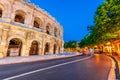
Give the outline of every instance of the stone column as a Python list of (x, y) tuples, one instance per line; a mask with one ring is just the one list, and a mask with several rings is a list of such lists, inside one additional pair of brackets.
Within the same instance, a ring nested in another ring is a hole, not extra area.
[(51, 45), (51, 54), (54, 54), (54, 42), (52, 42)]
[(42, 44), (40, 42), (39, 47), (38, 54), (41, 55), (42, 55)]
[(27, 16), (26, 14), (26, 20), (25, 21), (26, 25), (30, 28), (33, 28), (34, 20), (34, 15), (30, 12), (29, 11)]
[(11, 13), (11, 9), (12, 11), (11, 6), (8, 1), (7, 3), (6, 1), (6, 3), (7, 4), (3, 5), (7, 7), (3, 10), (2, 15), (2, 20), (4, 20), (6, 22), (10, 22), (12, 20), (10, 19)]
[(49, 48), (49, 54), (53, 54), (53, 48), (54, 50), (53, 46), (54, 47), (53, 43), (50, 43)]
[[(2, 57), (6, 57), (7, 56), (7, 52), (9, 43), (8, 41), (7, 43), (8, 31), (10, 29), (3, 29), (2, 33), (1, 46), (0, 50), (1, 48), (0, 52), (1, 50), (0, 55), (2, 55)], [(8, 45), (6, 44), (8, 43)]]
[(48, 21), (47, 23), (47, 18), (43, 18), (44, 22), (43, 27), (43, 31), (42, 32), (46, 33), (46, 28)]
[(44, 55), (45, 44), (46, 44), (44, 36), (43, 35), (42, 39), (43, 37), (41, 46), (42, 47), (41, 50), (41, 55)]
[(57, 45), (56, 50), (56, 54), (59, 54), (59, 45)]
[(64, 51), (64, 41), (62, 41), (61, 46), (60, 50), (61, 48), (60, 52), (61, 51), (62, 54)]
[(2, 35), (2, 29), (0, 27), (0, 43), (1, 45)]
[(28, 56), (27, 52), (26, 51), (26, 44), (22, 44), (21, 55), (22, 56)]
[(29, 53), (31, 45), (30, 40), (26, 40), (26, 44), (23, 46), (26, 46), (25, 50), (26, 49), (24, 53), (26, 53), (22, 55), (25, 56), (30, 56)]

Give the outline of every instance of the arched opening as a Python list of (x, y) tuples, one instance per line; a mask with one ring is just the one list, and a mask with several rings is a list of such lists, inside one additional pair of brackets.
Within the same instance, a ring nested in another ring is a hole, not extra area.
[(61, 37), (61, 32), (59, 30), (59, 37)]
[(59, 46), (58, 53), (61, 53), (61, 50)]
[(56, 29), (55, 27), (54, 32), (55, 37), (57, 37), (57, 27)]
[(0, 9), (0, 19), (2, 16), (2, 9)]
[(9, 43), (7, 54), (7, 56), (20, 56), (22, 47), (22, 41), (21, 40), (17, 38), (14, 38), (10, 40)]
[(42, 29), (42, 22), (40, 18), (36, 17), (35, 16), (33, 27)]
[(35, 28), (39, 28), (40, 24), (36, 21), (34, 21), (34, 26)]
[(33, 41), (31, 45), (29, 54), (32, 55), (38, 55), (38, 49), (39, 51), (38, 47), (39, 45), (37, 41)]
[(57, 46), (55, 44), (54, 47), (53, 53), (56, 54), (56, 52)]
[(49, 44), (47, 43), (45, 44), (44, 55), (49, 54)]
[(15, 16), (14, 21), (20, 23), (24, 24), (25, 20), (26, 13), (25, 12), (21, 10), (17, 10), (15, 13)]
[(50, 34), (50, 27), (48, 26), (46, 26), (46, 33), (49, 34)]
[(24, 24), (24, 21), (25, 19), (22, 15), (18, 14), (15, 16), (15, 20), (13, 21)]

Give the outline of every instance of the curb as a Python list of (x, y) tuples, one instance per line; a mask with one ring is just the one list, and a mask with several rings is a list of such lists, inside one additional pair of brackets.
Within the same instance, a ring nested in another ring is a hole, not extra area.
[(116, 80), (116, 78), (115, 69), (116, 69), (114, 60), (110, 57), (109, 58), (111, 59), (112, 63), (112, 65), (108, 76), (108, 80)]
[(13, 62), (5, 63), (1, 63), (0, 66), (3, 65), (16, 64), (24, 63), (31, 62), (41, 61), (54, 60), (59, 59), (70, 58), (80, 56), (82, 55), (74, 55), (72, 56), (62, 56), (55, 58), (57, 57), (53, 58), (49, 58), (43, 59), (33, 60), (29, 60), (17, 62)]
[(115, 70), (116, 76), (116, 80), (120, 80), (120, 69), (119, 71), (120, 67), (120, 66), (118, 58), (117, 58), (114, 56), (112, 57), (115, 63), (116, 69)]

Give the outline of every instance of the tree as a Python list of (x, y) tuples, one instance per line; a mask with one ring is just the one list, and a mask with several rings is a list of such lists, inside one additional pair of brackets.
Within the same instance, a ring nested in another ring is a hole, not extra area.
[(65, 48), (76, 48), (77, 46), (77, 42), (75, 41), (68, 41), (70, 42), (65, 42), (64, 47)]
[[(98, 8), (95, 14), (95, 19), (94, 23), (95, 21), (95, 26), (93, 31), (92, 32), (98, 35), (97, 37), (97, 41), (99, 41), (100, 43), (104, 43), (103, 42), (111, 40), (117, 37), (117, 34), (115, 32), (120, 30), (120, 26), (119, 28), (120, 24), (120, 21), (119, 23), (120, 19), (120, 13), (119, 15), (120, 11), (120, 0), (106, 0), (106, 2), (105, 2), (100, 6)], [(95, 31), (96, 29), (97, 33)]]
[(108, 41), (115, 40), (113, 39), (117, 38), (117, 37), (116, 31), (117, 33), (120, 29), (120, 0), (106, 0), (103, 4), (98, 7), (96, 13), (95, 11), (94, 24), (93, 26), (88, 26), (88, 30), (91, 32), (83, 38), (79, 44), (79, 46), (83, 47), (84, 46), (92, 46), (98, 44), (102, 44)]

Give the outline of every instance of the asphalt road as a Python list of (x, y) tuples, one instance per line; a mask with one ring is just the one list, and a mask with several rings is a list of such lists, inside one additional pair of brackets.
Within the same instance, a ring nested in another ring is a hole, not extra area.
[[(41, 61), (26, 63), (17, 64), (7, 65), (0, 66), (0, 80), (32, 80), (106, 80), (108, 79), (108, 75), (111, 67), (111, 61), (107, 56), (103, 55), (100, 55), (98, 54), (93, 57), (85, 60), (79, 61), (85, 57), (86, 56), (80, 56), (71, 58), (63, 59), (54, 60), (46, 61)], [(21, 74), (23, 75), (20, 75)]]

